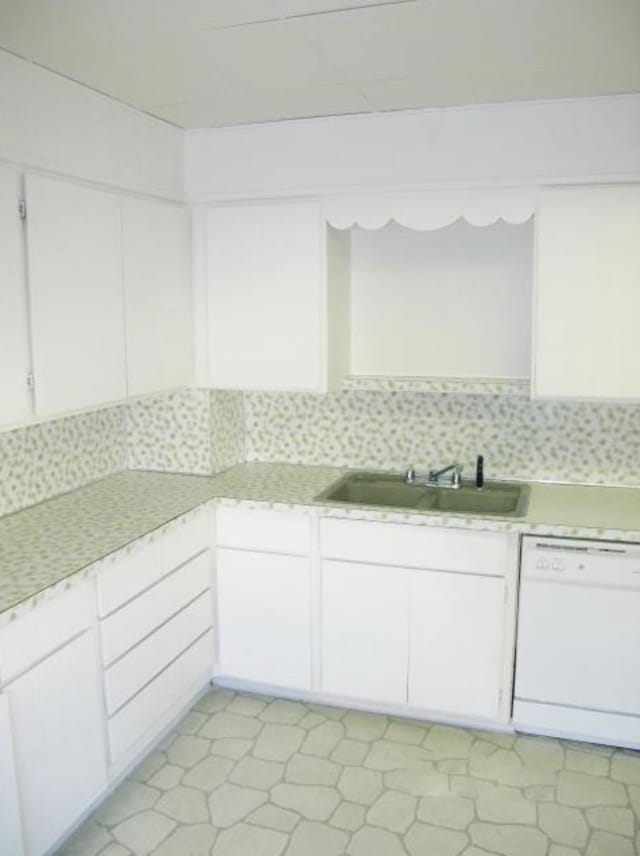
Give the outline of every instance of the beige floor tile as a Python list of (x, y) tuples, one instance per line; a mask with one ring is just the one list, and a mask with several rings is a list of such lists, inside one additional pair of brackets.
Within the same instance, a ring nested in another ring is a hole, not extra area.
[(276, 699), (269, 704), (261, 713), (258, 718), (266, 722), (292, 725), (296, 725), (304, 718), (308, 711), (304, 705), (298, 702)]
[(270, 804), (265, 804), (247, 817), (247, 822), (284, 832), (290, 832), (300, 820), (300, 816), (295, 813)]
[(468, 836), (464, 833), (416, 822), (409, 830), (405, 837), (405, 843), (411, 856), (426, 856), (426, 854), (438, 854), (438, 856), (458, 856), (469, 842)]
[(239, 822), (268, 800), (264, 792), (231, 784), (224, 784), (212, 793), (209, 799), (209, 805), (211, 820), (214, 826), (222, 828), (230, 827)]
[(152, 807), (161, 795), (160, 791), (147, 785), (135, 781), (127, 780), (109, 796), (98, 809), (94, 817), (99, 823), (109, 826), (116, 825), (131, 816)]
[(280, 762), (263, 760), (251, 757), (245, 757), (235, 767), (228, 777), (229, 782), (261, 790), (268, 790), (284, 778), (285, 764)]
[(170, 764), (164, 764), (149, 780), (149, 785), (160, 790), (167, 790), (176, 786), (185, 774), (184, 768)]
[(415, 819), (416, 812), (417, 798), (394, 791), (385, 791), (367, 812), (366, 819), (368, 825), (380, 827), (399, 833), (404, 833)]
[(273, 803), (282, 808), (289, 809), (297, 812), (309, 820), (319, 820), (326, 821), (332, 815), (340, 801), (340, 796), (337, 790), (329, 787), (305, 785), (277, 784), (271, 791), (271, 799)]
[(187, 768), (192, 767), (209, 754), (210, 746), (210, 741), (201, 737), (190, 735), (179, 735), (171, 744), (167, 750), (167, 756), (170, 763)]
[(124, 821), (113, 829), (113, 834), (117, 841), (127, 847), (137, 856), (146, 856), (150, 853), (173, 832), (176, 826), (176, 822), (157, 812), (151, 810), (142, 812)]
[(212, 851), (212, 856), (281, 856), (289, 840), (287, 835), (277, 831), (245, 824), (240, 824), (224, 831), (220, 833)]
[(369, 749), (369, 744), (363, 742), (345, 738), (336, 745), (330, 756), (331, 760), (339, 764), (349, 766), (361, 766)]
[(233, 760), (219, 757), (215, 755), (208, 755), (186, 772), (183, 771), (182, 783), (187, 786), (196, 788), (206, 792), (210, 792), (214, 790), (226, 780), (230, 773), (234, 769), (235, 763)]
[(359, 712), (349, 711), (342, 721), (348, 738), (365, 741), (373, 741), (382, 737), (387, 728), (388, 724), (387, 718), (383, 716)]
[(112, 837), (105, 828), (97, 824), (93, 820), (89, 820), (78, 829), (58, 852), (55, 856), (96, 856), (112, 841)]
[[(353, 835), (346, 852), (351, 856), (407, 856), (407, 851), (403, 845), (401, 839), (395, 834), (379, 828), (365, 826)], [(424, 852), (421, 856), (425, 856)]]
[(256, 716), (264, 710), (267, 704), (264, 700), (256, 697), (241, 695), (237, 695), (225, 708), (227, 712), (250, 716)]
[(427, 824), (459, 830), (465, 830), (473, 819), (475, 812), (473, 799), (448, 795), (424, 797), (419, 801), (417, 809), (417, 819)]
[(547, 838), (540, 830), (530, 827), (514, 825), (503, 825), (478, 822), (470, 824), (469, 833), (474, 844), (488, 850), (493, 851), (504, 856), (546, 856), (549, 842)]
[(609, 807), (594, 807), (586, 810), (587, 819), (590, 825), (594, 828), (627, 836), (633, 838), (634, 830), (634, 817), (633, 813), (630, 809)]
[(195, 824), (178, 828), (155, 849), (152, 856), (209, 856), (218, 832), (215, 828), (208, 824)]
[(200, 736), (213, 739), (220, 738), (250, 739), (255, 738), (264, 724), (253, 717), (222, 711), (214, 714), (199, 732)]
[(205, 796), (200, 790), (180, 785), (164, 793), (155, 805), (156, 810), (183, 824), (194, 824), (209, 822), (209, 813)]
[(576, 809), (549, 803), (539, 805), (539, 828), (549, 837), (552, 842), (580, 848), (584, 846), (587, 842), (589, 830), (583, 814)]
[(245, 756), (254, 746), (254, 739), (226, 738), (220, 738), (212, 740), (211, 751), (212, 754), (219, 755), (226, 758), (238, 760)]
[(306, 821), (302, 821), (292, 834), (289, 846), (286, 851), (286, 856), (340, 856), (344, 851), (349, 839), (346, 833), (321, 823)]
[(253, 752), (256, 757), (266, 760), (275, 761), (287, 761), (297, 752), (306, 736), (306, 732), (296, 726), (266, 723), (257, 739)]
[(370, 805), (377, 800), (383, 790), (383, 778), (381, 772), (355, 767), (349, 767), (344, 769), (337, 786), (344, 799), (351, 802), (366, 805)]
[(286, 767), (285, 780), (290, 783), (299, 784), (322, 785), (331, 786), (335, 785), (342, 771), (342, 767), (338, 764), (321, 758), (300, 754), (296, 754), (291, 758)]
[(586, 851), (585, 856), (637, 856), (633, 842), (626, 838), (613, 834), (607, 832), (595, 831), (591, 837)]
[(627, 806), (628, 800), (624, 786), (620, 783), (599, 777), (565, 771), (561, 771), (558, 775), (557, 799), (559, 803), (570, 806), (577, 807), (612, 806)]
[(611, 765), (611, 777), (615, 780), (628, 784), (640, 786), (640, 753), (629, 754), (623, 753), (618, 753), (612, 758)]
[(364, 825), (366, 812), (365, 807), (345, 801), (340, 804), (332, 816), (330, 820), (331, 825), (350, 832), (355, 832)]
[(478, 816), (480, 820), (498, 823), (535, 824), (537, 815), (536, 804), (524, 798), (518, 789), (497, 786), (485, 791), (478, 796), (476, 804)]
[(323, 757), (328, 757), (345, 735), (344, 726), (340, 722), (329, 720), (312, 729), (307, 735), (301, 747), (302, 753)]

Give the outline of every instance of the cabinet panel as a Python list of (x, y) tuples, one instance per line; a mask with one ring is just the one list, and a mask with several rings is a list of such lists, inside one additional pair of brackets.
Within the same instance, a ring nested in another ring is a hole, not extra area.
[(330, 694), (369, 700), (405, 704), (407, 695), (408, 609), (408, 572), (402, 569), (335, 561), (324, 561), (322, 567), (322, 690)]
[(25, 846), (28, 856), (41, 856), (64, 834), (106, 787), (106, 770), (101, 701), (99, 693), (95, 644), (92, 635), (86, 632), (5, 688), (8, 697), (14, 738), (14, 751), (19, 783), (19, 792), (24, 824)]
[(217, 590), (220, 651), (218, 671), (222, 674), (260, 683), (309, 689), (311, 681), (310, 602), (310, 570), (308, 558), (222, 549), (217, 549)]
[(413, 571), (411, 575), (408, 700), (410, 705), (454, 714), (495, 719), (498, 713), (502, 664), (504, 585), (501, 579), (430, 571)]
[(256, 389), (319, 389), (324, 385), (323, 368), (326, 352), (326, 238), (318, 204), (311, 202), (246, 204), (212, 208), (207, 213), (207, 264), (209, 319), (209, 384), (214, 387)]
[(138, 395), (172, 387), (189, 385), (193, 378), (193, 331), (188, 214), (184, 208), (160, 202), (128, 198), (122, 198), (124, 288), (126, 316), (127, 386), (129, 395)]
[(222, 546), (259, 551), (277, 552), (289, 554), (308, 554), (311, 546), (311, 533), (310, 516), (303, 513), (219, 507), (216, 514), (217, 530), (217, 543)]
[(0, 165), (0, 387), (2, 393), (0, 399), (0, 425), (27, 420), (30, 415), (30, 399), (27, 384), (27, 377), (29, 370), (29, 349), (26, 288), (24, 278), (22, 232), (18, 209), (19, 188), (17, 171)]
[(549, 189), (541, 192), (537, 217), (537, 263), (534, 320), (534, 394), (543, 397), (610, 399), (640, 399), (640, 350), (637, 346), (637, 321), (640, 311), (640, 184)]
[(121, 399), (125, 396), (124, 308), (123, 304), (120, 199), (115, 195), (40, 176), (28, 175), (26, 180), (28, 213), (27, 220), (27, 239), (32, 323), (36, 413), (45, 414), (82, 408)]
[(101, 622), (101, 629), (103, 656), (105, 664), (110, 664), (140, 640), (173, 615), (184, 605), (210, 587), (210, 556), (208, 552), (204, 552), (146, 591)]
[(135, 545), (110, 557), (98, 574), (96, 582), (97, 586), (98, 612), (101, 617), (107, 615), (161, 579), (165, 573), (162, 558), (162, 546), (159, 538), (143, 544)]
[(2, 852), (12, 856), (23, 856), (23, 843), (20, 812), (10, 718), (9, 714), (8, 697), (0, 692), (0, 807), (0, 842), (2, 846)]

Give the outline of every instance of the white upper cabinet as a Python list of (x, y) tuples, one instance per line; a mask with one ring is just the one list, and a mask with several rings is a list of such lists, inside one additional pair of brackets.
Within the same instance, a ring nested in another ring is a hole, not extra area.
[(27, 231), (36, 413), (40, 415), (73, 410), (122, 399), (126, 392), (120, 198), (116, 195), (41, 176), (27, 175)]
[(126, 318), (127, 390), (129, 395), (138, 395), (189, 384), (193, 381), (193, 326), (190, 272), (190, 255), (188, 215), (185, 209), (171, 204), (125, 197), (122, 202), (125, 306)]
[(207, 219), (208, 343), (209, 386), (223, 388), (325, 391), (346, 373), (348, 359), (348, 236), (328, 228), (319, 203), (312, 201), (293, 201), (218, 206), (209, 209)]
[(0, 388), (2, 392), (0, 398), (0, 425), (27, 420), (30, 414), (30, 404), (27, 378), (29, 371), (29, 356), (26, 293), (24, 280), (21, 223), (18, 210), (19, 191), (18, 174), (13, 168), (0, 166)]
[(533, 395), (539, 397), (597, 399), (640, 399), (640, 349), (637, 342), (640, 311), (640, 185), (604, 185), (543, 190), (540, 195), (537, 223), (537, 264), (534, 309), (534, 362)]

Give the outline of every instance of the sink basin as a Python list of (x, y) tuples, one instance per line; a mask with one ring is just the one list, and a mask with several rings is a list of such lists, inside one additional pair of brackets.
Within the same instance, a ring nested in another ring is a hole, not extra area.
[(316, 497), (315, 501), (353, 505), (364, 505), (389, 508), (437, 511), (448, 514), (469, 514), (523, 517), (528, 507), (529, 489), (528, 485), (487, 480), (483, 489), (478, 489), (471, 483), (464, 483), (458, 488), (424, 486), (418, 483), (407, 484), (401, 475), (360, 472), (345, 475)]

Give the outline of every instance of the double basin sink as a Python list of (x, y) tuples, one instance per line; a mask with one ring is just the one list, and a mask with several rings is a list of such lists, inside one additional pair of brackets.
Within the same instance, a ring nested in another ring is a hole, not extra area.
[(457, 488), (441, 486), (428, 486), (417, 482), (407, 483), (401, 475), (359, 472), (346, 475), (317, 496), (315, 500), (348, 505), (361, 505), (409, 510), (466, 514), (495, 515), (507, 517), (521, 517), (526, 514), (529, 498), (529, 487), (525, 484), (487, 480), (482, 488), (478, 488), (471, 482), (464, 482)]

